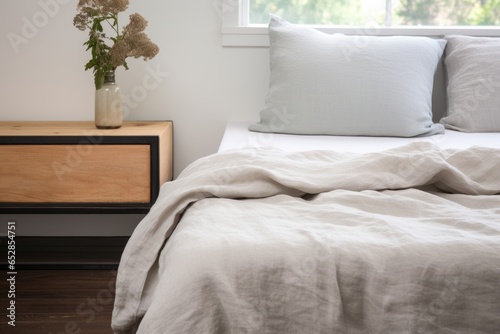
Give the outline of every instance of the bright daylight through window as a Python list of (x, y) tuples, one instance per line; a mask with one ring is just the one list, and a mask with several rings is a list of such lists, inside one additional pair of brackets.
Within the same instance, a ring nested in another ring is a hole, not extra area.
[(500, 0), (271, 0), (249, 0), (249, 24), (264, 24), (269, 21), (269, 12), (282, 17), (295, 23), (327, 25), (367, 26), (366, 24), (384, 26), (462, 26), (500, 25)]
[(383, 35), (407, 35), (438, 36), (455, 34), (459, 35), (482, 36), (500, 36), (500, 0), (222, 0), (221, 15), (223, 23), (222, 32), (222, 45), (227, 46), (268, 46), (267, 25), (269, 18), (269, 14), (277, 15), (292, 23), (313, 25), (324, 32), (331, 33)]

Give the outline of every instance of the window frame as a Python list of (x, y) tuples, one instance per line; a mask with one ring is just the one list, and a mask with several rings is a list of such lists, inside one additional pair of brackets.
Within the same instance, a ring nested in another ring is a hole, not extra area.
[[(268, 29), (266, 25), (249, 24), (249, 0), (218, 0), (222, 2), (221, 10), (222, 26), (222, 46), (229, 47), (269, 47)], [(500, 37), (500, 26), (496, 27), (486, 26), (459, 26), (447, 27), (425, 26), (389, 27), (379, 26), (368, 27), (336, 26), (310, 25), (313, 27), (326, 33), (340, 33), (348, 35), (362, 35), (385, 36), (397, 35), (416, 36), (439, 37), (446, 35), (463, 35), (481, 37)]]

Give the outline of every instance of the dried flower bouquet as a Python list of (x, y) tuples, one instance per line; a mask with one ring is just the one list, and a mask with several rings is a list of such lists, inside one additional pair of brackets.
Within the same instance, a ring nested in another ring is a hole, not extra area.
[[(118, 14), (126, 10), (129, 4), (129, 0), (79, 0), (77, 7), (78, 13), (74, 18), (74, 26), (83, 31), (89, 28), (89, 40), (83, 44), (87, 46), (87, 50), (91, 50), (92, 58), (85, 66), (85, 70), (93, 69), (96, 89), (102, 88), (106, 73), (113, 72), (119, 66), (123, 66), (127, 69), (126, 57), (132, 57), (137, 58), (141, 57), (145, 60), (155, 57), (159, 50), (158, 46), (150, 40), (144, 32), (148, 22), (138, 13), (130, 15), (130, 23), (124, 27), (122, 32), (120, 32), (118, 22)], [(104, 31), (103, 24), (108, 23), (112, 31), (113, 37), (108, 36)]]

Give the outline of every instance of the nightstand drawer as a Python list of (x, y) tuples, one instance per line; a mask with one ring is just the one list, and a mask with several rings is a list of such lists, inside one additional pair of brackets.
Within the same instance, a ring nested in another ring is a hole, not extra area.
[(0, 122), (0, 212), (31, 213), (37, 212), (66, 213), (84, 212), (89, 213), (146, 212), (156, 200), (161, 184), (172, 179), (172, 122), (144, 122), (130, 123), (117, 130), (96, 130), (90, 122)]
[(150, 145), (104, 145), (81, 144), (77, 145), (0, 145), (0, 202), (47, 203), (147, 203), (151, 201)]

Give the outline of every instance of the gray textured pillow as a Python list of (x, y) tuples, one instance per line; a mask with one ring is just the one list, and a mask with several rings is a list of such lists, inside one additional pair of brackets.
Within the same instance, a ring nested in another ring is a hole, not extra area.
[(302, 134), (388, 136), (410, 137), (430, 135), (445, 132), (442, 124), (433, 124), (431, 105), (434, 73), (447, 41), (421, 37), (390, 37), (330, 35), (309, 27), (292, 24), (276, 16), (272, 16), (269, 25), (270, 49), (270, 84), (265, 107), (260, 113), (260, 122), (249, 126), (252, 131)]
[(440, 121), (447, 128), (467, 132), (493, 132), (500, 131), (500, 38), (458, 36), (447, 36), (448, 43), (445, 54), (445, 66), (447, 77), (447, 87), (448, 105), (447, 116)]

